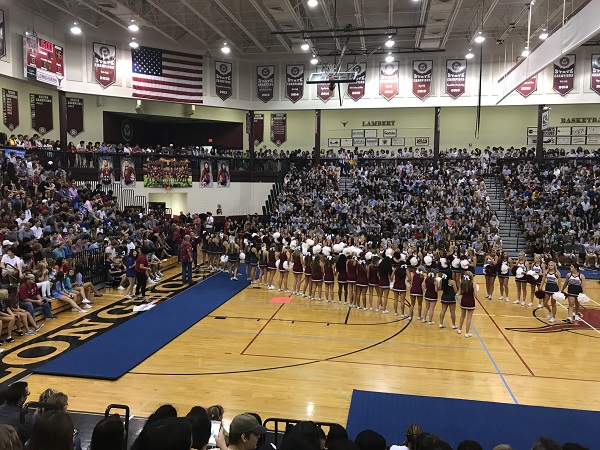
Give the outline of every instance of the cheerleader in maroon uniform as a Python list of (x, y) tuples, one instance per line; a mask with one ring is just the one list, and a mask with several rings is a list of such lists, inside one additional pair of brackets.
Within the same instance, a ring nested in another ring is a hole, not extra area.
[(346, 268), (348, 277), (349, 295), (349, 302), (351, 306), (355, 307), (357, 306), (357, 302), (355, 298), (355, 288), (357, 276), (357, 263), (356, 256), (351, 257), (353, 258), (348, 259)]
[(335, 272), (337, 273), (338, 289), (338, 303), (342, 304), (342, 290), (344, 293), (344, 304), (347, 304), (348, 292), (348, 285), (347, 280), (348, 280), (346, 267), (347, 265), (347, 258), (345, 254), (341, 253), (338, 257), (335, 266)]
[(334, 293), (333, 288), (335, 279), (334, 278), (334, 271), (332, 257), (328, 255), (324, 259), (324, 265), (323, 263), (324, 273), (325, 297), (326, 302), (334, 302)]
[[(306, 296), (306, 292), (308, 287), (311, 283), (312, 267), (311, 267), (313, 260), (312, 256), (309, 252), (304, 258), (304, 283), (302, 291), (302, 296), (304, 297)], [(310, 289), (309, 292), (310, 294)]]
[(476, 302), (478, 299), (477, 295), (478, 291), (478, 285), (473, 282), (474, 277), (471, 271), (466, 271), (462, 276), (459, 293), (460, 299), (461, 314), (459, 326), (457, 333), (461, 334), (466, 317), (465, 337), (468, 338), (473, 335), (469, 332), (471, 325), (473, 312), (475, 309)]
[(399, 298), (401, 303), (401, 317), (404, 318), (406, 317), (404, 313), (405, 306), (406, 288), (407, 264), (401, 260), (400, 263), (394, 272), (393, 277), (393, 285), (392, 290), (394, 293), (394, 315), (398, 317), (398, 304)]
[(300, 249), (296, 248), (292, 255), (292, 259), (293, 263), (292, 270), (294, 279), (293, 284), (293, 295), (300, 295), (300, 290), (302, 279), (303, 272), (302, 257), (302, 253)]
[(410, 289), (410, 293), (411, 303), (409, 313), (409, 320), (412, 320), (414, 311), (415, 304), (419, 303), (418, 304), (418, 320), (422, 320), (422, 311), (423, 289), (424, 278), (423, 275), (423, 267), (419, 267), (413, 272), (409, 271), (409, 281), (411, 285)]
[[(368, 287), (369, 295), (369, 307), (371, 311), (373, 308), (373, 292), (375, 291), (377, 298), (381, 297), (380, 296), (379, 279), (378, 270), (379, 256), (373, 256), (370, 263), (367, 268)], [(376, 305), (376, 311), (378, 311), (379, 305)]]
[(268, 273), (267, 285), (269, 290), (274, 290), (275, 288), (273, 282), (276, 271), (277, 273), (276, 260), (276, 255), (275, 248), (271, 247), (268, 253), (267, 265)]
[(425, 286), (425, 290), (424, 297), (426, 302), (425, 305), (425, 311), (423, 315), (423, 322), (427, 322), (429, 325), (433, 325), (436, 322), (433, 322), (433, 317), (434, 311), (438, 297), (439, 284), (435, 276), (435, 272), (432, 270), (426, 272)]
[(392, 260), (388, 257), (384, 257), (378, 266), (379, 284), (378, 306), (382, 309), (383, 314), (388, 314), (389, 312), (387, 308), (388, 299), (389, 295), (390, 283), (390, 277), (393, 273), (392, 266)]
[(324, 275), (323, 274), (323, 264), (321, 261), (321, 256), (318, 254), (314, 256), (311, 266), (311, 275), (310, 298), (312, 300), (322, 300), (322, 288)]
[(441, 278), (442, 278), (441, 285), (442, 294), (441, 299), (442, 309), (440, 313), (440, 321), (439, 328), (445, 328), (444, 319), (447, 309), (450, 309), (450, 312), (452, 324), (452, 329), (456, 329), (456, 316), (455, 312), (456, 306), (456, 295), (458, 291), (458, 287), (452, 278), (452, 271), (448, 268), (444, 269)]
[(498, 258), (494, 251), (491, 251), (484, 256), (484, 264), (483, 268), (485, 277), (486, 289), (486, 298), (491, 300), (493, 295), (494, 289), (494, 285), (496, 277), (496, 268), (498, 264)]
[(288, 262), (291, 258), (290, 259), (289, 253), (285, 245), (281, 250), (279, 254), (279, 265), (278, 270), (280, 274), (279, 291), (285, 291), (285, 293), (290, 293), (288, 286), (288, 279), (289, 271)]
[(261, 285), (268, 286), (268, 269), (267, 271), (268, 262), (267, 264), (269, 252), (266, 249), (266, 244), (261, 244), (261, 248), (258, 254), (259, 260), (259, 269), (260, 273), (259, 280)]
[(365, 260), (360, 260), (357, 266), (357, 277), (355, 289), (356, 300), (357, 308), (361, 309), (360, 308), (361, 302), (362, 299), (363, 310), (367, 310), (366, 303), (366, 294), (369, 284), (367, 273), (367, 266)]

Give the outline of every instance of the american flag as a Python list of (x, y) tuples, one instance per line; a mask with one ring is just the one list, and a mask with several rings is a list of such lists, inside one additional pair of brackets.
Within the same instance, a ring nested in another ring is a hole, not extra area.
[(133, 97), (174, 102), (199, 104), (203, 102), (202, 78), (203, 60), (202, 56), (191, 54), (164, 50), (147, 47), (141, 47), (132, 50), (132, 69)]

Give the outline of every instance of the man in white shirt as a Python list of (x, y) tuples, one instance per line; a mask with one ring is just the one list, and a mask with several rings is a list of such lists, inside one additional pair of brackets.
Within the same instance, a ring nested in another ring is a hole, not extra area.
[[(10, 245), (4, 248), (4, 253), (1, 259), (0, 263), (0, 267), (3, 275), (15, 276), (22, 277), (22, 268), (21, 259), (15, 255), (13, 247)], [(6, 242), (4, 240), (3, 244)]]

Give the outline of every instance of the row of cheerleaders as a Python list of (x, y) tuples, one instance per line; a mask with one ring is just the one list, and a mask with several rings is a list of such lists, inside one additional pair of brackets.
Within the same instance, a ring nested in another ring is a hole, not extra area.
[[(350, 245), (340, 242), (334, 244), (328, 237), (319, 242), (309, 238), (302, 241), (280, 239), (280, 234), (276, 231), (270, 238), (256, 233), (242, 240), (220, 235), (205, 237), (203, 247), (204, 261), (212, 268), (229, 272), (231, 281), (237, 281), (239, 262), (246, 262), (246, 280), (286, 294), (308, 297), (312, 300), (343, 304), (353, 308), (389, 314), (388, 301), (393, 292), (393, 314), (412, 321), (416, 307), (418, 320), (434, 325), (434, 312), (437, 302), (441, 303), (438, 327), (445, 328), (444, 319), (448, 309), (451, 314), (452, 328), (461, 333), (466, 319), (465, 336), (469, 337), (471, 317), (479, 298), (479, 285), (474, 283), (477, 258), (473, 250), (452, 246), (446, 251), (434, 250), (432, 245), (426, 251), (404, 243), (401, 247), (395, 244), (385, 248), (374, 248), (371, 242)], [(572, 264), (569, 272), (563, 279), (554, 261), (544, 262), (539, 255), (535, 255), (533, 261), (528, 261), (522, 252), (515, 261), (504, 252), (485, 254), (483, 261), (483, 276), (485, 280), (486, 299), (492, 300), (497, 284), (500, 292), (499, 301), (510, 302), (508, 280), (514, 276), (517, 293), (514, 305), (533, 307), (534, 298), (538, 300), (537, 307), (548, 310), (548, 319), (552, 324), (556, 319), (557, 303), (568, 299), (568, 317), (563, 321), (570, 322), (581, 320), (580, 304), (590, 301), (585, 294), (585, 276), (580, 272), (578, 264)], [(460, 327), (456, 327), (455, 312), (456, 303), (461, 307)], [(337, 300), (333, 287), (338, 285)], [(279, 273), (276, 288), (275, 279)]]

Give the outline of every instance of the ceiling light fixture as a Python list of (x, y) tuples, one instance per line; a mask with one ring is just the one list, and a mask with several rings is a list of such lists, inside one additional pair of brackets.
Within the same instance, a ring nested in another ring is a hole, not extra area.
[(308, 6), (312, 8), (316, 7), (318, 4), (318, 0), (308, 0), (307, 3)]
[(80, 35), (82, 32), (81, 28), (78, 26), (77, 22), (74, 22), (74, 23), (70, 30), (72, 34), (76, 35)]
[(470, 47), (466, 55), (465, 56), (466, 59), (471, 59), (475, 57), (474, 53), (473, 53), (471, 48)]
[(392, 52), (388, 52), (388, 54), (385, 58), (385, 62), (390, 63), (394, 61), (394, 56), (390, 53)]
[(319, 61), (316, 55), (313, 54), (311, 61), (310, 59), (311, 64), (316, 65)]
[(474, 41), (479, 44), (483, 43), (485, 40), (486, 39), (484, 35), (483, 37), (482, 31), (479, 31), (477, 36), (475, 37)]
[(310, 45), (308, 43), (304, 42), (301, 46), (301, 49), (304, 51), (308, 51), (310, 49)]
[(221, 49), (221, 51), (225, 54), (229, 54), (231, 50), (228, 46), (227, 42), (226, 41)]
[(131, 19), (131, 22), (129, 26), (128, 27), (129, 30), (133, 32), (137, 32), (139, 30), (139, 26), (135, 23), (134, 19)]
[(140, 46), (139, 45), (135, 40), (135, 38), (132, 38), (132, 40), (129, 44), (130, 47), (134, 49), (136, 49)]
[(395, 42), (390, 38), (385, 42), (385, 46), (388, 48), (390, 48), (394, 46)]
[(530, 55), (530, 51), (529, 51), (528, 47), (525, 47), (525, 48), (521, 55), (523, 57), (528, 57)]
[(543, 29), (541, 34), (539, 35), (539, 39), (544, 40), (548, 38), (549, 36), (549, 34), (546, 29)]

